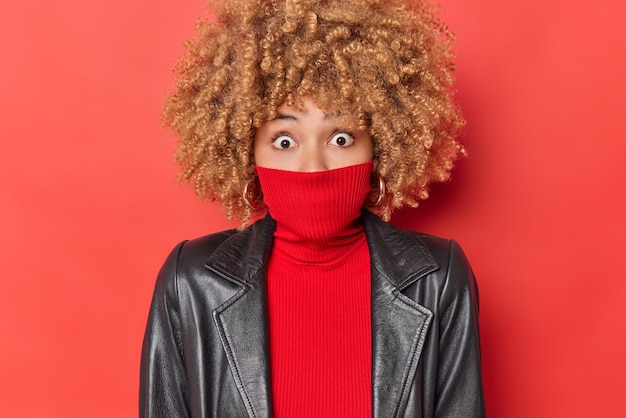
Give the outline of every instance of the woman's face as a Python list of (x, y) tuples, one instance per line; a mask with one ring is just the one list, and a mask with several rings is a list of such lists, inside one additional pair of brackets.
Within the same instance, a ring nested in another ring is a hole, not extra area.
[(367, 162), (373, 158), (372, 140), (367, 131), (357, 129), (358, 124), (354, 116), (338, 110), (325, 113), (308, 98), (303, 98), (304, 110), (283, 105), (279, 107), (276, 119), (268, 121), (256, 130), (254, 141), (254, 156), (257, 165), (261, 167), (300, 172), (313, 172), (335, 169)]

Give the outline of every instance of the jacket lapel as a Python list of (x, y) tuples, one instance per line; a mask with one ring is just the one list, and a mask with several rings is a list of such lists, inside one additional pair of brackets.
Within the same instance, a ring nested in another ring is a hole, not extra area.
[(428, 248), (420, 241), (389, 224), (383, 222), (369, 212), (364, 214), (364, 220), (370, 253), (372, 268), (372, 305), (373, 383), (373, 417), (395, 417), (400, 416), (408, 398), (410, 387), (416, 372), (424, 342), (433, 313), (403, 294), (402, 289), (431, 272), (439, 268)]
[(225, 303), (213, 312), (213, 317), (236, 384), (249, 416), (258, 418), (271, 416), (271, 403), (269, 369), (269, 345), (268, 340), (265, 273), (264, 266), (269, 254), (273, 238), (274, 222), (271, 218), (267, 217), (248, 229), (232, 236), (212, 254), (206, 265), (211, 270), (223, 277), (241, 286), (239, 290)]

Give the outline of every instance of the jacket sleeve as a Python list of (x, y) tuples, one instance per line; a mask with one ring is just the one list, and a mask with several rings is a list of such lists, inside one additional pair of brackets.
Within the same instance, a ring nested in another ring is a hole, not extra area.
[(442, 291), (439, 309), (440, 313), (439, 356), (437, 379), (437, 398), (435, 410), (435, 416), (439, 418), (448, 417), (485, 417), (485, 410), (482, 386), (480, 348), (478, 322), (478, 296), (477, 285), (471, 268), (460, 246), (452, 240), (450, 246), (446, 280)]
[(172, 251), (158, 274), (142, 348), (140, 375), (140, 392), (139, 407), (140, 417), (190, 417), (186, 376), (180, 330), (180, 309), (177, 288), (177, 265), (179, 256), (183, 246), (184, 241)]

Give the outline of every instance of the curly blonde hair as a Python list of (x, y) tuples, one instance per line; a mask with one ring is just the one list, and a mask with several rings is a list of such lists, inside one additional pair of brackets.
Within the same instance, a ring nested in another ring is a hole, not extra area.
[(186, 44), (187, 53), (178, 64), (176, 89), (166, 102), (163, 120), (180, 138), (174, 159), (182, 166), (181, 180), (193, 181), (198, 196), (220, 201), (227, 217), (238, 217), (244, 224), (250, 221), (252, 213), (242, 198), (244, 187), (254, 179), (253, 140), (256, 128), (276, 117), (279, 105), (302, 106), (300, 98), (309, 97), (322, 109), (346, 108), (357, 117), (361, 128), (367, 128), (373, 140), (375, 170), (386, 182), (388, 197), (374, 212), (387, 221), (393, 209), (406, 205), (417, 207), (419, 199), (427, 199), (429, 183), (448, 180), (455, 159), (466, 152), (457, 139), (464, 122), (453, 96), (453, 54), (451, 49), (452, 33), (435, 16), (435, 7), (427, 0), (228, 0), (221, 5), (211, 8), (218, 21), (198, 21), (196, 37)]

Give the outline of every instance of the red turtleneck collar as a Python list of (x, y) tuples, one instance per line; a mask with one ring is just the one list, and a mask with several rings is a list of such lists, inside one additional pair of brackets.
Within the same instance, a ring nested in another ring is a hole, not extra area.
[(362, 164), (322, 172), (295, 172), (257, 167), (256, 170), (270, 215), (276, 221), (275, 240), (279, 250), (284, 250), (286, 255), (301, 263), (310, 263), (323, 264), (341, 261), (344, 252), (362, 238), (363, 227), (360, 221), (361, 209), (370, 189), (370, 179), (373, 163), (370, 161)]

